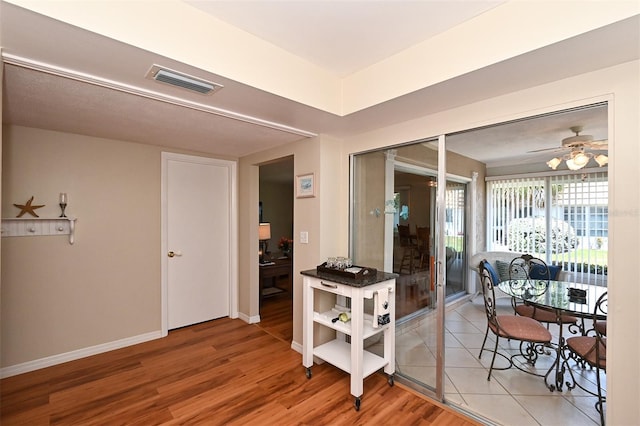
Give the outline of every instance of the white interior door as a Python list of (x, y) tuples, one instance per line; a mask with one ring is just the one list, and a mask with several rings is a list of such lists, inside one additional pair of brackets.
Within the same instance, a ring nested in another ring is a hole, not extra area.
[(174, 155), (164, 160), (164, 188), (166, 219), (166, 242), (163, 246), (166, 258), (166, 311), (168, 329), (173, 329), (229, 315), (231, 275), (230, 271), (231, 235), (231, 175), (228, 163), (207, 158)]

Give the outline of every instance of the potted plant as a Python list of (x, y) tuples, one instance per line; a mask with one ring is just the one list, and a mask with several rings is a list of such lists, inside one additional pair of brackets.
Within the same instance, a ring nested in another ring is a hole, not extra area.
[(285, 256), (289, 257), (292, 249), (293, 244), (293, 240), (289, 238), (285, 237), (281, 237), (278, 244), (279, 249), (280, 249)]

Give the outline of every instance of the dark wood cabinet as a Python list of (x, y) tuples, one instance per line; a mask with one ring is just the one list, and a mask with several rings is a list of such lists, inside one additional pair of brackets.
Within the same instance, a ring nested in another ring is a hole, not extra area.
[(292, 294), (292, 262), (291, 258), (286, 258), (282, 259), (273, 259), (269, 264), (259, 265), (260, 306), (264, 297), (279, 294), (283, 291)]

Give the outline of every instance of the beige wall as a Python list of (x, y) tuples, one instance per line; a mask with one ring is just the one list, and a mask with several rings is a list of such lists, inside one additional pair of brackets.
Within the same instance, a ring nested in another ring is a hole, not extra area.
[(428, 178), (424, 176), (403, 173), (398, 175), (395, 181), (396, 192), (400, 188), (404, 188), (407, 192), (409, 212), (409, 216), (407, 220), (400, 218), (399, 223), (403, 225), (409, 225), (412, 233), (416, 232), (415, 227), (430, 227), (430, 222), (431, 216), (430, 212), (431, 200), (431, 188), (427, 184)]
[[(384, 247), (385, 195), (385, 152), (373, 152), (358, 156), (355, 162), (355, 166), (357, 177), (354, 178), (354, 200), (353, 211), (354, 219), (353, 240), (352, 244), (354, 252), (350, 254), (356, 264), (373, 267), (382, 270), (384, 266)], [(379, 217), (371, 213), (377, 208), (381, 211)]]
[(97, 347), (159, 337), (161, 327), (160, 206), (161, 186), (161, 147), (16, 126), (3, 125), (2, 217), (15, 217), (19, 211), (12, 203), (23, 203), (33, 195), (35, 204), (46, 204), (36, 212), (42, 217), (57, 217), (60, 213), (58, 198), (59, 192), (68, 192), (67, 215), (77, 217), (75, 244), (70, 245), (64, 236), (16, 237), (2, 238), (2, 295), (0, 315), (1, 367), (5, 368)]
[[(640, 175), (637, 165), (640, 161), (640, 130), (638, 120), (640, 113), (639, 61), (635, 61), (599, 71), (517, 92), (425, 117), (358, 136), (345, 141), (348, 150), (342, 158), (343, 164), (348, 164), (348, 152), (359, 152), (462, 130), (605, 100), (610, 101), (610, 161), (609, 165), (610, 191), (610, 254), (609, 258), (610, 324), (608, 355), (610, 367), (607, 372), (607, 412), (609, 424), (624, 425), (640, 423), (640, 409), (637, 403), (637, 396), (640, 391), (640, 348), (636, 340), (628, 337), (640, 335), (640, 286), (636, 285), (638, 250), (640, 239)], [(348, 183), (348, 173), (344, 172), (343, 185)], [(485, 182), (479, 182), (480, 188)]]
[(15, 126), (4, 126), (2, 217), (15, 217), (19, 211), (12, 203), (23, 203), (33, 195), (34, 203), (47, 205), (37, 211), (41, 217), (57, 217), (60, 213), (58, 194), (66, 191), (70, 199), (66, 215), (78, 217), (74, 246), (64, 237), (51, 236), (2, 238), (2, 366), (9, 366), (87, 347), (160, 330), (160, 148)]
[[(293, 237), (295, 248), (293, 271), (293, 346), (301, 349), (302, 337), (302, 279), (299, 271), (315, 268), (323, 258), (339, 251), (347, 253), (347, 241), (339, 237), (341, 232), (345, 232), (348, 218), (342, 218), (343, 206), (339, 201), (348, 196), (342, 191), (340, 165), (341, 147), (338, 141), (325, 136), (320, 136), (241, 158), (239, 162), (239, 210), (240, 214), (239, 249), (239, 305), (240, 317), (249, 322), (258, 321), (258, 239), (257, 235), (258, 217), (254, 214), (258, 199), (258, 165), (291, 155), (294, 156), (294, 175), (315, 173), (316, 196), (312, 198), (293, 198), (294, 219)], [(309, 244), (299, 243), (299, 236), (302, 231), (308, 232)]]

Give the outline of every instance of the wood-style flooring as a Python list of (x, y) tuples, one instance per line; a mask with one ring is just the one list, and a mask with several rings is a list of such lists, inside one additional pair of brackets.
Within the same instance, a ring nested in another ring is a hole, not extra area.
[(275, 337), (290, 345), (293, 339), (293, 314), (292, 299), (289, 293), (284, 292), (274, 296), (264, 298), (260, 314), (260, 322), (256, 325)]
[(291, 349), (290, 314), (287, 320), (288, 326), (278, 325), (279, 318), (269, 315), (269, 309), (276, 311), (288, 309), (276, 297), (273, 304), (265, 303), (263, 313), (265, 319), (261, 325), (250, 325), (240, 320), (224, 318), (172, 331), (164, 338), (0, 380), (0, 422), (3, 426), (18, 425), (175, 425), (194, 424), (217, 425), (470, 425), (478, 424), (444, 407), (437, 405), (397, 384), (391, 388), (383, 374), (377, 372), (365, 380), (361, 411), (355, 412), (349, 389), (349, 375), (328, 364), (314, 365), (312, 378), (307, 380), (300, 354)]

